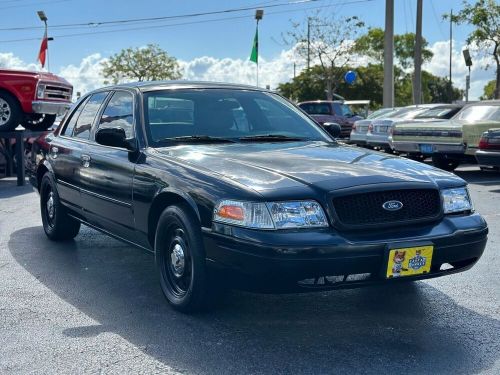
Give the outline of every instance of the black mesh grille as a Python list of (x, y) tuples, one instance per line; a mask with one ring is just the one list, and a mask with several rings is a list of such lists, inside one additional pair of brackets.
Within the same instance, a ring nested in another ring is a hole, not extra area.
[[(385, 191), (364, 193), (338, 197), (333, 198), (333, 204), (337, 215), (341, 223), (348, 226), (372, 224), (379, 224), (415, 221), (435, 218), (439, 216), (441, 211), (441, 204), (439, 192), (433, 189), (414, 189), (412, 190), (403, 190)], [(403, 203), (403, 207), (395, 211), (389, 211), (383, 208), (383, 203), (394, 200)]]

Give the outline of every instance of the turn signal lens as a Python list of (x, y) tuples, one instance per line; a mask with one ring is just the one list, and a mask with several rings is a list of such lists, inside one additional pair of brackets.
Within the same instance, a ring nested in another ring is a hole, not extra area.
[(240, 220), (240, 221), (244, 220), (244, 213), (243, 208), (238, 206), (224, 205), (218, 210), (218, 214), (221, 218), (225, 218), (233, 220)]

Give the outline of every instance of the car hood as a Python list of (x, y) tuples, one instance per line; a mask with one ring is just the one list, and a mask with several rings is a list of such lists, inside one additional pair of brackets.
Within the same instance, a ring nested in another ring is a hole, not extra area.
[(330, 191), (355, 186), (388, 183), (425, 183), (436, 186), (452, 186), (465, 185), (464, 181), (454, 175), (414, 161), (355, 147), (323, 142), (291, 142), (287, 143), (247, 143), (207, 145), (183, 145), (159, 148), (154, 151), (159, 156), (174, 158), (185, 164), (190, 164), (196, 168), (220, 175), (234, 182), (245, 185), (258, 192), (297, 187), (308, 187), (315, 190)]

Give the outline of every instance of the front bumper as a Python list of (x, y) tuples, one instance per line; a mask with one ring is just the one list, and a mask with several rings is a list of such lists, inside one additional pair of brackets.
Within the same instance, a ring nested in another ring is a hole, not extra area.
[(500, 167), (500, 151), (494, 151), (478, 150), (475, 154), (477, 160), (479, 165), (487, 166)]
[(32, 107), (33, 113), (42, 114), (48, 114), (63, 115), (69, 109), (71, 104), (66, 102), (60, 102), (38, 101), (32, 101)]
[[(217, 225), (211, 230), (205, 230), (203, 234), (208, 264), (236, 280), (244, 282), (243, 287), (263, 291), (305, 291), (313, 289), (331, 289), (360, 286), (402, 280), (430, 278), (468, 269), (480, 258), (486, 245), (488, 229), (485, 221), (479, 214), (464, 216), (448, 216), (439, 222), (415, 228), (400, 228), (374, 232), (340, 234), (331, 229), (304, 231), (284, 231), (280, 233), (272, 231), (260, 231)], [(419, 246), (425, 244), (432, 244), (434, 248), (431, 273), (398, 279), (388, 279), (384, 277), (387, 265), (387, 255), (390, 248)], [(309, 278), (319, 278), (326, 276), (343, 276), (343, 282), (311, 287), (302, 282)], [(350, 281), (348, 276), (367, 275), (367, 279)], [(441, 271), (440, 266), (446, 263), (453, 263), (456, 267)]]

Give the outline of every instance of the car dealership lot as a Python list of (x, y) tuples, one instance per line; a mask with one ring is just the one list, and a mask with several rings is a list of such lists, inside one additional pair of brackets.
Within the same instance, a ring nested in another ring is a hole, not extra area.
[(173, 311), (164, 300), (156, 278), (152, 256), (87, 228), (83, 229), (73, 243), (55, 243), (48, 241), (41, 226), (37, 196), (28, 186), (16, 187), (13, 179), (0, 180), (0, 372), (73, 373), (119, 373), (128, 372), (153, 373), (336, 373), (344, 372), (389, 373), (500, 373), (500, 367), (500, 256), (500, 174), (480, 172), (477, 167), (461, 167), (456, 173), (468, 181), (476, 209), (486, 218), (490, 227), (489, 241), (483, 257), (471, 270), (455, 275), (406, 285), (375, 287), (298, 295), (262, 295), (233, 291), (222, 306), (213, 312), (188, 316)]

